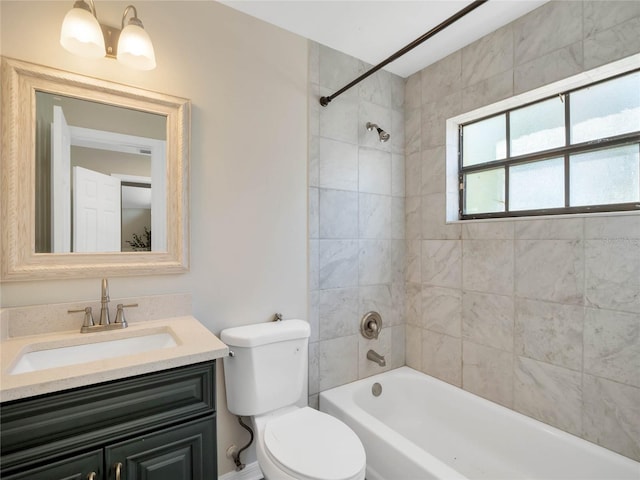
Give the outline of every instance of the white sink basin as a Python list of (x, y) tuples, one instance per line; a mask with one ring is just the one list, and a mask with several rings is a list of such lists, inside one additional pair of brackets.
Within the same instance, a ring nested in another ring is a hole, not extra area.
[(94, 361), (142, 353), (176, 346), (177, 344), (173, 336), (166, 332), (161, 332), (113, 340), (100, 341), (70, 346), (51, 347), (39, 349), (37, 344), (32, 346), (29, 351), (21, 354), (13, 367), (8, 371), (12, 375), (49, 369), (59, 367), (86, 363)]

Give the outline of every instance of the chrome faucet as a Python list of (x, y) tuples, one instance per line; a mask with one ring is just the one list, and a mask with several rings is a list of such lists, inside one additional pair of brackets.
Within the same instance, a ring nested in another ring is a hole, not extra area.
[(118, 304), (115, 322), (111, 324), (109, 313), (109, 303), (110, 299), (109, 294), (108, 279), (103, 278), (101, 288), (101, 307), (99, 324), (96, 325), (93, 320), (92, 307), (89, 306), (84, 308), (72, 310), (68, 310), (68, 313), (85, 312), (83, 324), (81, 328), (81, 333), (95, 332), (95, 331), (119, 329), (127, 328), (128, 324), (125, 318), (124, 312), (124, 308), (137, 307), (139, 304), (127, 304), (129, 305)]
[(367, 353), (367, 359), (372, 361), (376, 363), (381, 367), (387, 366), (386, 365), (386, 361), (384, 356), (379, 354), (373, 350), (371, 348)]
[(102, 279), (101, 298), (101, 305), (99, 325), (108, 325), (111, 323), (110, 321), (108, 305), (110, 300), (109, 295), (108, 279), (104, 278)]

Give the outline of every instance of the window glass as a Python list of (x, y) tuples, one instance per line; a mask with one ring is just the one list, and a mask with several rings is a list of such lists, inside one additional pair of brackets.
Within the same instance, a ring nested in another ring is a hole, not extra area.
[(636, 144), (615, 148), (574, 155), (570, 157), (570, 205), (594, 205), (633, 202), (640, 202), (640, 147)]
[(632, 74), (601, 83), (571, 93), (570, 107), (571, 139), (572, 144), (628, 133), (640, 130), (640, 71)]
[(565, 141), (564, 103), (558, 95), (553, 98), (515, 110), (510, 113), (510, 156), (516, 156), (563, 146)]
[(503, 159), (506, 157), (506, 114), (498, 115), (475, 123), (464, 126), (463, 145), (463, 156), (464, 166), (468, 166), (491, 161)]
[(465, 175), (465, 188), (466, 192), (465, 207), (465, 213), (469, 214), (474, 213), (483, 213), (500, 212), (505, 211), (505, 172), (504, 168), (498, 168), (479, 172), (469, 173)]
[(515, 211), (564, 207), (564, 158), (560, 157), (548, 160), (512, 166), (509, 171), (510, 188), (509, 193), (509, 209)]

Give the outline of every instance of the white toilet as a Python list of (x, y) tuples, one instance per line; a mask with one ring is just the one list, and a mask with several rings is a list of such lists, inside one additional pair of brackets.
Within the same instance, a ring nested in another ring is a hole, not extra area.
[(351, 429), (336, 418), (306, 406), (300, 407), (296, 405), (303, 398), (308, 360), (308, 349), (309, 325), (301, 320), (286, 320), (226, 329), (221, 332), (221, 340), (228, 345), (234, 356), (224, 358), (225, 383), (228, 408), (235, 415), (251, 417), (255, 435), (257, 460), (261, 470), (267, 480), (361, 480), (365, 478), (366, 460), (364, 449), (359, 439)]

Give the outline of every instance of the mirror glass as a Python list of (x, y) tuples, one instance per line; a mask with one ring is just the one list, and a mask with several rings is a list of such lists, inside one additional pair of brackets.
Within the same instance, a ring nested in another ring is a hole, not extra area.
[(35, 249), (39, 253), (166, 251), (166, 116), (42, 91), (36, 91), (36, 174)]

